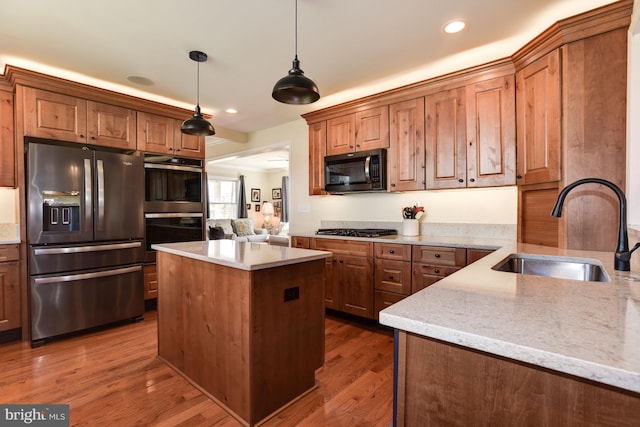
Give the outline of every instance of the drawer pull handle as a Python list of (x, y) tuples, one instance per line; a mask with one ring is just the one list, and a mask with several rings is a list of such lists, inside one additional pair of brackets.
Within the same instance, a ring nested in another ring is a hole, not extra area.
[(390, 255), (391, 254), (394, 254), (395, 253), (394, 250), (389, 250)]
[(434, 254), (435, 259), (436, 258), (440, 258), (440, 254), (439, 253), (435, 253), (437, 254)]
[(435, 270), (434, 268), (434, 273), (440, 273), (440, 270), (436, 268)]
[(394, 278), (391, 274), (391, 276), (389, 276), (389, 280), (394, 280)]

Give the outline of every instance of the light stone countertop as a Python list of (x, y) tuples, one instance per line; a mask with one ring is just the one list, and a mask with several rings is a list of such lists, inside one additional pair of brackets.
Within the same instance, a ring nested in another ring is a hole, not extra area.
[[(510, 243), (491, 254), (380, 312), (380, 323), (398, 329), (562, 372), (635, 392), (640, 392), (640, 272), (616, 272), (613, 268), (613, 252), (576, 251), (523, 244)], [(610, 276), (612, 282), (588, 282), (495, 271), (490, 268), (512, 253), (587, 258), (599, 261)]]
[(444, 236), (428, 236), (424, 235), (416, 236), (391, 235), (371, 238), (325, 235), (318, 235), (313, 231), (292, 232), (290, 236), (309, 237), (328, 239), (362, 241), (368, 241), (376, 243), (391, 243), (415, 245), (435, 246), (458, 247), (494, 250), (510, 244), (514, 241), (507, 239), (495, 239), (484, 237)]
[(295, 248), (273, 245), (264, 243), (238, 242), (234, 240), (220, 240), (198, 241), (152, 245), (152, 249), (203, 261), (249, 271), (264, 269), (322, 259), (332, 256), (331, 252)]

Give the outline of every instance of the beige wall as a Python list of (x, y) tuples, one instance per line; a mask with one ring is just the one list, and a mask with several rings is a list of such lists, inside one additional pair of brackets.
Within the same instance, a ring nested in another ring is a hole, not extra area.
[(17, 190), (8, 188), (0, 188), (0, 224), (4, 223), (9, 224), (17, 224), (18, 212), (17, 208), (18, 206)]

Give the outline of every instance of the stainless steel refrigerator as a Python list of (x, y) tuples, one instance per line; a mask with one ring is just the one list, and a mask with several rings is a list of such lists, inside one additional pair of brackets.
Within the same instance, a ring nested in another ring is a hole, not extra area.
[(25, 157), (27, 188), (27, 234), (29, 250), (29, 284), (32, 346), (44, 343), (47, 338), (127, 319), (142, 319), (144, 307), (142, 262), (144, 257), (144, 174), (142, 157), (75, 144), (27, 139)]

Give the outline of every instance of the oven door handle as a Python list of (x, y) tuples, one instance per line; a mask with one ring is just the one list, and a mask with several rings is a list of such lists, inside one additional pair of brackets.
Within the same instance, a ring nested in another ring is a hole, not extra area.
[(33, 279), (35, 284), (44, 284), (64, 282), (92, 279), (127, 274), (143, 270), (141, 265), (137, 265), (128, 267), (103, 271), (59, 276), (36, 278)]
[(156, 218), (202, 218), (204, 213), (145, 213), (145, 218), (153, 219)]
[(127, 249), (142, 247), (142, 242), (138, 241), (133, 242), (99, 245), (83, 246), (69, 247), (47, 248), (38, 248), (34, 249), (34, 255), (48, 255), (61, 254), (80, 253), (95, 252), (108, 250)]

